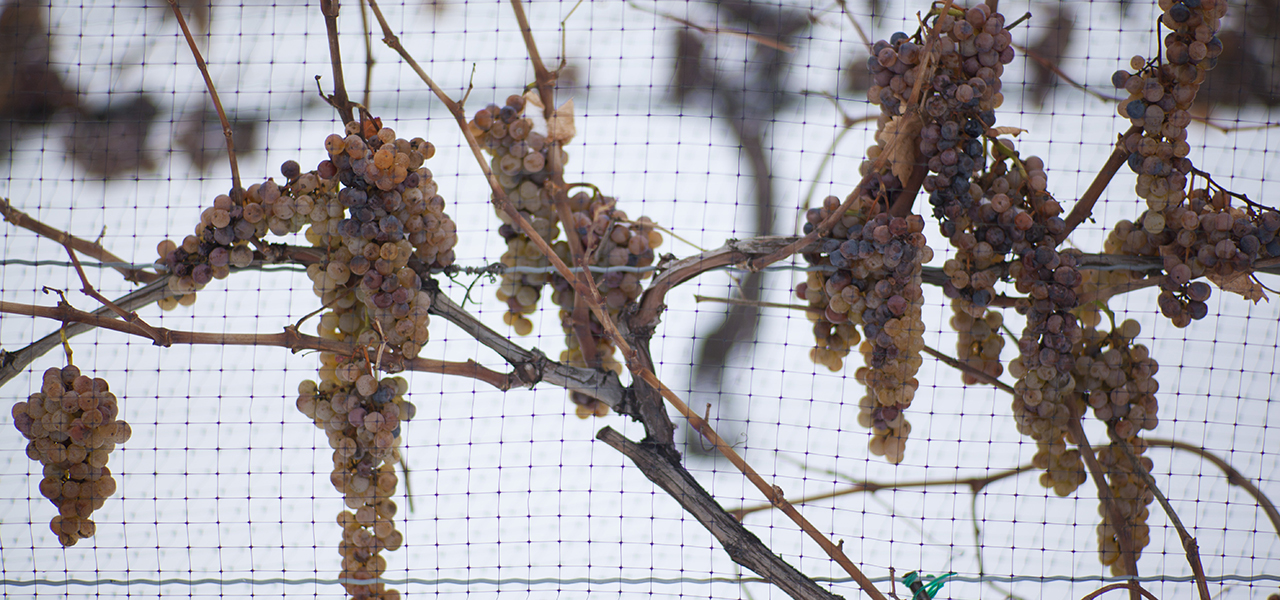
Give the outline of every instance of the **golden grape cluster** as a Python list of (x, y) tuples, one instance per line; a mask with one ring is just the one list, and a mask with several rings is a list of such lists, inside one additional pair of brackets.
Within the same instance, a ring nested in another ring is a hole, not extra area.
[(1009, 226), (986, 229), (986, 242), (991, 243), (993, 231), (1016, 232), (1010, 247), (1018, 258), (1008, 263), (1008, 275), (1015, 281), (1015, 289), (1028, 297), (1016, 307), (1027, 319), (1018, 342), (1019, 356), (1009, 363), (1008, 371), (1016, 378), (1013, 411), (1018, 430), (1036, 440), (1042, 467), (1046, 470), (1040, 482), (1060, 495), (1068, 495), (1086, 480), (1079, 452), (1069, 448), (1071, 423), (1082, 418), (1086, 407), (1072, 375), (1073, 349), (1083, 335), (1077, 318), (1071, 311), (1077, 307), (1083, 278), (1078, 268), (1078, 250), (1058, 250), (1057, 238), (1067, 231), (1060, 206), (1047, 191), (1047, 176), (1042, 159), (1034, 156), (1022, 158), (1010, 139), (999, 139), (993, 149), (994, 164), (979, 181), (988, 183), (992, 201), (977, 210)]
[[(375, 372), (384, 350), (391, 348), (407, 359), (416, 358), (428, 339), (430, 296), (424, 289), (423, 274), (453, 264), (457, 238), (455, 222), (444, 212), (444, 201), (425, 161), (434, 155), (434, 146), (422, 139), (404, 140), (374, 118), (347, 125), (346, 135), (330, 135), (324, 142), (330, 159), (320, 162), (315, 173), (322, 183), (316, 210), (305, 236), (324, 257), (307, 268), (315, 292), (329, 309), (318, 319), (317, 332), (322, 339), (354, 344), (358, 351), (346, 356), (330, 352), (320, 352), (319, 382), (303, 381), (296, 406), (326, 433), (334, 450), (331, 480), (349, 509), (337, 517), (343, 529), (341, 577), (365, 580), (379, 577), (387, 567), (381, 551), (399, 549), (404, 538), (394, 525), (394, 495), (399, 481), (394, 466), (399, 460), (403, 422), (412, 418), (416, 408), (404, 398), (409, 385), (400, 377), (378, 378)], [(381, 584), (344, 584), (351, 598), (397, 599), (400, 593)]]
[(91, 517), (118, 488), (107, 465), (112, 451), (131, 437), (132, 431), (127, 422), (116, 418), (119, 413), (118, 401), (105, 380), (84, 375), (73, 364), (63, 368), (50, 368), (44, 372), (40, 391), (13, 405), (12, 414), (17, 430), (29, 440), (26, 450), (27, 456), (43, 465), (43, 478), (39, 485), (40, 493), (53, 502), (59, 513), (50, 523), (50, 528), (64, 547), (94, 535), (97, 526)]
[(421, 275), (409, 263), (416, 258), (420, 269), (449, 267), (455, 259), (453, 248), (457, 240), (456, 225), (444, 211), (444, 201), (430, 171), (422, 164), (434, 154), (434, 146), (419, 137), (411, 141), (396, 137), (394, 130), (366, 122), (367, 130), (361, 133), (362, 124), (351, 123), (346, 137), (331, 134), (324, 143), (331, 159), (320, 164), (320, 172), (331, 172), (343, 186), (336, 194), (337, 206), (346, 209), (347, 218), (315, 225), (309, 238), (318, 238), (327, 252), (326, 260), (308, 268), (317, 293), (328, 302), (335, 302), (349, 292), (364, 309), (347, 317), (352, 327), (374, 331), (379, 341), (394, 348), (407, 358), (416, 358), (428, 338), (430, 296), (423, 291)]
[[(616, 208), (616, 199), (598, 194), (580, 192), (569, 198), (572, 233), (585, 256), (587, 265), (601, 267), (647, 267), (653, 264), (655, 257), (654, 249), (664, 241), (649, 218), (643, 216), (633, 222), (624, 211)], [(585, 305), (586, 299), (579, 298), (571, 284), (557, 273), (550, 279), (553, 287), (552, 299), (560, 308), (559, 315), (567, 346), (560, 356), (561, 361), (574, 366), (606, 369), (621, 373), (623, 366), (614, 356), (616, 349), (602, 326)], [(625, 272), (611, 271), (592, 275), (609, 317), (616, 319), (624, 306), (635, 301), (643, 290), (643, 282), (652, 276), (652, 271)], [(582, 418), (607, 415), (609, 407), (601, 401), (572, 391), (569, 398), (576, 406), (576, 414)], [(574, 264), (568, 245), (558, 245), (566, 254), (560, 257), (568, 264)], [(589, 339), (580, 338), (580, 333)], [(584, 348), (584, 341), (590, 348)]]
[[(552, 158), (558, 160), (561, 168), (569, 158), (558, 144), (550, 144), (544, 134), (534, 130), (534, 121), (523, 115), (527, 104), (522, 96), (511, 95), (503, 107), (493, 104), (478, 111), (468, 124), (470, 131), (480, 145), (491, 157), (491, 169), (508, 198), (535, 231), (549, 243), (559, 237), (559, 219), (553, 194), (545, 185), (551, 176)], [(497, 297), (509, 307), (503, 320), (521, 335), (532, 333), (532, 323), (526, 316), (535, 311), (544, 286), (550, 281), (548, 273), (504, 273)], [(508, 246), (500, 261), (507, 266), (547, 267), (551, 262), (502, 209), (495, 209), (503, 224), (498, 231)], [(555, 250), (568, 256), (568, 247), (561, 242)]]
[[(344, 529), (339, 551), (343, 559), (340, 577), (363, 580), (380, 577), (386, 570), (386, 559), (380, 555), (382, 550), (394, 551), (403, 544), (403, 536), (393, 525), (397, 508), (393, 499), (399, 481), (393, 466), (400, 460), (401, 423), (414, 417), (415, 407), (402, 396), (408, 391), (407, 381), (400, 377), (376, 378), (366, 364), (365, 370), (352, 362), (332, 371), (322, 371), (320, 384), (307, 379), (298, 386), (297, 408), (325, 432), (334, 451), (330, 481), (341, 494), (348, 509), (339, 514), (338, 522)], [(343, 584), (351, 597), (394, 600), (400, 593), (381, 584)]]
[(165, 239), (158, 245), (159, 261), (173, 276), (167, 285), (172, 294), (158, 302), (162, 310), (171, 310), (180, 304), (189, 306), (195, 301), (195, 292), (201, 289), (212, 279), (224, 279), (232, 268), (244, 268), (256, 258), (251, 244), (258, 243), (269, 233), (280, 236), (298, 232), (309, 223), (323, 222), (342, 213), (332, 202), (337, 183), (321, 177), (314, 171), (303, 174), (295, 161), (287, 161), (281, 167), (288, 184), (281, 186), (271, 179), (248, 186), (239, 203), (226, 194), (215, 197), (213, 206), (204, 210), (194, 235), (186, 236), (180, 244)]
[(168, 239), (163, 241), (156, 247), (161, 260), (157, 261), (172, 274), (167, 284), (170, 295), (159, 302), (161, 309), (170, 310), (181, 304), (190, 306), (195, 300), (195, 293), (214, 279), (223, 279), (229, 275), (231, 266), (242, 267), (251, 264), (254, 254), (248, 243), (263, 238), (270, 226), (261, 205), (257, 204), (245, 215), (245, 205), (235, 203), (229, 195), (216, 196), (212, 206), (204, 210), (193, 235), (186, 236), (180, 244)]

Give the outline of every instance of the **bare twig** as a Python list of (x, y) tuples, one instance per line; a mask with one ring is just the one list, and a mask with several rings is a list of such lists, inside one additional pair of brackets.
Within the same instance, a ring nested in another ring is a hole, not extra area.
[(364, 90), (362, 98), (362, 104), (366, 107), (371, 106), (371, 90), (373, 69), (376, 63), (373, 55), (372, 46), (372, 34), (368, 18), (367, 3), (361, 0), (361, 8), (360, 12), (366, 57)]
[[(72, 337), (93, 330), (95, 326), (80, 322), (70, 322), (58, 330), (43, 337), (18, 351), (6, 354), (0, 364), (0, 387), (22, 372), (35, 360), (62, 344), (62, 339)], [(167, 288), (168, 276), (164, 275), (152, 282), (114, 301), (118, 306), (127, 310), (133, 310), (155, 302), (169, 295)], [(104, 306), (91, 313), (95, 316), (109, 319), (116, 313)]]
[(81, 291), (95, 299), (114, 312), (121, 318), (133, 325), (152, 339), (157, 346), (167, 347), (171, 344), (166, 337), (139, 317), (136, 312), (126, 311), (101, 294), (90, 284), (75, 252), (69, 244), (64, 244), (65, 248), (83, 285)]
[(865, 593), (875, 600), (886, 600), (886, 598), (843, 552), (842, 548), (824, 535), (786, 500), (780, 487), (767, 482), (733, 449), (731, 445), (718, 435), (708, 422), (691, 409), (650, 371), (643, 369), (637, 375), (660, 392), (688, 421), (690, 425), (715, 446), (772, 504), (776, 506), (794, 522), (855, 580)]
[(544, 111), (544, 117), (549, 119), (553, 116), (555, 108), (554, 95), (555, 74), (550, 71), (544, 64), (532, 35), (532, 31), (523, 7), (523, 0), (511, 0), (512, 9), (518, 22), (528, 55), (535, 74), (536, 81)]
[(684, 468), (670, 460), (651, 444), (632, 442), (610, 427), (604, 427), (596, 437), (627, 457), (652, 481), (663, 489), (710, 532), (724, 548), (734, 562), (742, 565), (763, 576), (793, 598), (830, 600), (836, 598), (775, 554), (737, 520), (723, 509)]
[[(799, 505), (858, 493), (944, 486), (968, 486), (975, 494), (990, 484), (1034, 469), (1034, 465), (1029, 464), (1014, 468), (998, 471), (987, 476), (951, 479), (934, 479), (888, 483), (881, 483), (868, 481), (855, 483), (850, 487), (835, 491), (806, 497), (793, 501), (792, 504)], [(775, 508), (774, 504), (762, 504), (730, 510), (730, 513), (740, 520), (749, 514)]]
[(177, 0), (168, 0), (174, 14), (188, 44), (198, 67), (204, 79), (213, 104), (223, 128), (233, 182), (232, 198), (238, 200), (243, 189), (241, 183), (234, 146), (231, 126), (221, 103), (215, 87), (202, 56), (177, 3)]
[(950, 366), (974, 377), (986, 383), (988, 383), (1010, 394), (1014, 393), (1014, 388), (994, 377), (974, 367), (942, 353), (935, 349), (926, 345), (922, 348), (926, 353), (940, 360)]
[(1124, 144), (1124, 138), (1142, 130), (1142, 126), (1134, 126), (1119, 136), (1116, 146), (1107, 161), (1086, 190), (1084, 194), (1076, 203), (1065, 219), (1066, 229), (1056, 240), (1060, 243), (1079, 225), (1091, 215), (1093, 207), (1112, 179), (1128, 158), (1129, 153)]
[[(1136, 551), (1130, 527), (1112, 493), (1107, 481), (1104, 470), (1098, 461), (1078, 418), (1068, 417), (1068, 431), (1081, 452), (1084, 461), (1098, 490), (1099, 498), (1107, 511), (1118, 538), (1122, 561), (1124, 560), (1128, 576), (1137, 577)], [(1130, 580), (1131, 599), (1136, 600), (1139, 595), (1136, 581)]]
[(1179, 517), (1148, 471), (1143, 465), (1127, 441), (1116, 433), (1114, 424), (1108, 423), (1108, 434), (1114, 445), (1120, 449), (1127, 457), (1134, 472), (1142, 478), (1147, 486), (1151, 490), (1178, 532), (1189, 562), (1196, 579), (1197, 588), (1202, 600), (1210, 600), (1210, 596), (1205, 578), (1204, 570), (1198, 549), (1198, 544), (1194, 537), (1189, 534)]
[(442, 293), (438, 293), (433, 296), (430, 312), (442, 317), (460, 328), (483, 345), (491, 349), (513, 366), (523, 385), (528, 388), (541, 381), (595, 398), (614, 408), (622, 407), (626, 394), (617, 375), (611, 371), (579, 368), (552, 361), (538, 350), (526, 350), (499, 333), (489, 328)]
[(1226, 476), (1229, 484), (1244, 488), (1246, 492), (1250, 494), (1268, 517), (1274, 529), (1280, 536), (1280, 511), (1267, 495), (1251, 481), (1232, 466), (1225, 460), (1202, 447), (1171, 439), (1151, 438), (1143, 438), (1149, 447), (1165, 447), (1194, 453), (1218, 467)]
[[(13, 207), (9, 199), (0, 197), (0, 213), (6, 221), (54, 241), (61, 245), (68, 245), (78, 252), (103, 262), (112, 263), (129, 263), (108, 251), (99, 244), (72, 235), (54, 228)], [(127, 281), (149, 283), (161, 278), (159, 274), (139, 269), (115, 267)]]
[(1136, 589), (1138, 593), (1150, 600), (1160, 600), (1135, 582), (1125, 582), (1112, 584), (1105, 586), (1086, 595), (1080, 600), (1091, 600), (1107, 592), (1122, 589), (1128, 589), (1132, 592)]
[[(0, 301), (0, 313), (14, 314), (52, 319), (68, 323), (78, 323), (151, 339), (157, 334), (171, 344), (186, 345), (248, 346), (267, 346), (288, 348), (293, 351), (316, 350), (347, 356), (355, 354), (362, 344), (341, 342), (303, 334), (288, 326), (283, 332), (274, 334), (246, 333), (216, 333), (181, 331), (154, 327), (155, 335), (140, 323), (124, 322), (108, 317), (77, 310), (64, 303), (51, 308), (4, 301)], [(472, 378), (490, 384), (501, 391), (523, 385), (519, 375), (497, 373), (470, 360), (461, 363), (422, 358), (407, 360), (394, 351), (384, 370), (391, 372), (406, 370), (429, 372)]]
[(338, 112), (345, 125), (355, 121), (353, 108), (349, 99), (345, 85), (338, 35), (337, 20), (339, 9), (338, 0), (320, 0), (320, 8), (325, 20), (332, 70), (334, 78), (334, 91), (332, 97), (327, 99)]

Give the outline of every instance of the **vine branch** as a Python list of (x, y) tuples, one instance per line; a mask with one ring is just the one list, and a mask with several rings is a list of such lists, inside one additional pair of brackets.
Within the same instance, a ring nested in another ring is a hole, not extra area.
[[(334, 78), (334, 91), (332, 97), (326, 99), (338, 112), (345, 125), (355, 121), (353, 109), (345, 85), (338, 34), (337, 19), (339, 12), (339, 0), (320, 0), (320, 9), (325, 21), (332, 71)], [(168, 0), (172, 3), (176, 0)]]
[[(103, 262), (124, 263), (128, 262), (105, 249), (101, 245), (59, 230), (48, 225), (13, 207), (8, 198), (0, 197), (0, 214), (7, 221), (51, 240), (61, 245), (68, 245), (78, 252)], [(146, 283), (150, 283), (162, 277), (162, 275), (140, 269), (115, 267), (127, 281)]]
[(1129, 155), (1123, 140), (1128, 136), (1143, 130), (1142, 126), (1133, 126), (1118, 137), (1117, 143), (1110, 156), (1083, 195), (1076, 203), (1065, 219), (1066, 227), (1065, 231), (1056, 238), (1059, 244), (1078, 226), (1086, 219), (1091, 216), (1093, 207), (1120, 168), (1124, 165)]
[[(0, 301), (0, 313), (13, 314), (51, 319), (67, 323), (79, 323), (150, 339), (156, 334), (172, 345), (262, 346), (287, 348), (296, 353), (303, 350), (316, 350), (347, 356), (357, 353), (363, 344), (330, 340), (299, 333), (295, 327), (286, 327), (283, 332), (271, 334), (251, 333), (218, 333), (171, 330), (166, 328), (152, 328), (136, 322), (124, 322), (110, 317), (81, 311), (61, 302), (58, 307), (45, 307), (5, 301)], [(404, 370), (429, 372), (473, 378), (503, 390), (522, 386), (518, 375), (497, 373), (470, 360), (461, 363), (421, 358), (406, 361), (394, 349), (386, 355), (390, 358), (383, 361), (383, 370), (389, 372)]]
[(225, 139), (233, 182), (231, 196), (238, 200), (243, 189), (241, 182), (233, 140), (232, 129), (204, 60), (192, 35), (176, 0), (168, 0), (172, 10), (188, 44), (198, 68), (204, 79), (213, 104), (222, 126)]
[[(1098, 461), (1078, 418), (1073, 416), (1068, 419), (1068, 431), (1081, 452), (1082, 457), (1098, 491), (1099, 497), (1106, 509), (1116, 531), (1122, 559), (1125, 563), (1127, 574), (1131, 577), (1138, 576), (1135, 547), (1130, 527), (1113, 495), (1105, 477), (1105, 473)], [(1139, 594), (1136, 580), (1130, 580), (1131, 600), (1138, 600)]]
[(1134, 472), (1138, 474), (1152, 491), (1177, 531), (1196, 579), (1197, 588), (1200, 594), (1201, 600), (1211, 600), (1200, 555), (1198, 549), (1198, 544), (1194, 537), (1189, 534), (1178, 515), (1157, 485), (1153, 477), (1143, 465), (1127, 441), (1116, 433), (1114, 424), (1108, 422), (1108, 434), (1114, 446), (1118, 447), (1130, 462)]

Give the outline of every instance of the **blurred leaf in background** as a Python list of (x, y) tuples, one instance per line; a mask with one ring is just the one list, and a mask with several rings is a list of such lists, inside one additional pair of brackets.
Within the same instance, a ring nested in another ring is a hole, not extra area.
[(32, 1), (8, 0), (0, 11), (0, 157), (11, 150), (14, 139), (26, 128), (45, 124), (60, 109), (77, 107), (78, 95), (65, 84), (62, 73), (55, 71), (50, 64), (52, 53), (50, 31), (45, 18), (48, 6)]
[(93, 176), (109, 179), (136, 177), (139, 173), (155, 169), (155, 163), (146, 150), (146, 141), (159, 110), (153, 100), (142, 92), (123, 97), (115, 94), (103, 108), (91, 112), (85, 111), (76, 120), (64, 139), (65, 148), (75, 162)]
[[(176, 148), (186, 154), (194, 165), (202, 172), (207, 171), (210, 166), (227, 160), (225, 136), (219, 117), (213, 107), (206, 105), (199, 114), (184, 118), (178, 125), (175, 142)], [(258, 139), (261, 120), (257, 118), (232, 112), (227, 116), (231, 125), (233, 142), (237, 155), (257, 150), (259, 145)]]

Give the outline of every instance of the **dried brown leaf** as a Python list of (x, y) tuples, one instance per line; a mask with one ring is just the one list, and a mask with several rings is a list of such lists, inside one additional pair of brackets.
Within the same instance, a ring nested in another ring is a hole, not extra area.
[(1027, 130), (1011, 126), (1000, 126), (992, 128), (996, 133), (996, 135), (1011, 135), (1015, 137), (1022, 133), (1026, 132)]
[(1269, 300), (1261, 285), (1255, 281), (1250, 273), (1243, 272), (1225, 276), (1210, 274), (1206, 277), (1222, 290), (1238, 294), (1256, 304), (1263, 300)]
[(574, 108), (573, 99), (572, 97), (555, 110), (548, 124), (548, 140), (565, 144), (569, 143), (576, 134), (576, 127), (574, 121)]
[(537, 90), (530, 90), (523, 95), (526, 102), (526, 116), (534, 122), (534, 130), (540, 132), (545, 124), (545, 133), (548, 142), (558, 142), (563, 145), (568, 143), (576, 134), (576, 128), (574, 122), (574, 104), (571, 98), (554, 110), (549, 120), (543, 121), (544, 106)]
[(907, 182), (917, 161), (917, 145), (915, 141), (922, 129), (922, 120), (910, 116), (904, 115), (893, 118), (878, 136), (880, 141), (885, 144), (884, 154), (880, 155), (892, 173), (902, 182)]

